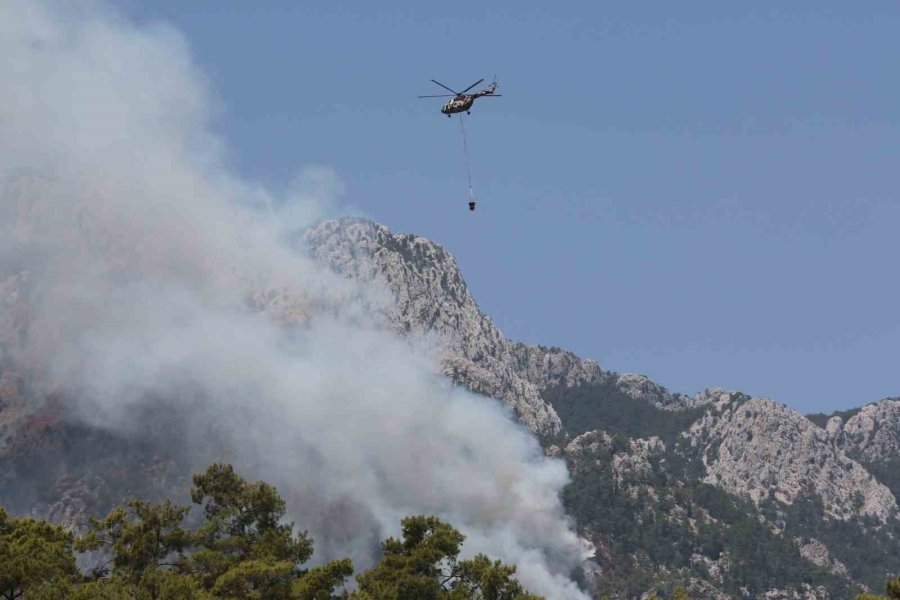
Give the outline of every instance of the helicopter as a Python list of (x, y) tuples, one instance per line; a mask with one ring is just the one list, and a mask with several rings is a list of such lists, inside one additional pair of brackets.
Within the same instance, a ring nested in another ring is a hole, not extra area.
[(494, 93), (497, 87), (496, 77), (491, 85), (480, 91), (470, 94), (465, 93), (485, 80), (482, 78), (471, 85), (461, 92), (457, 92), (445, 85), (433, 79), (431, 81), (436, 84), (453, 93), (452, 94), (430, 95), (417, 96), (421, 98), (446, 97), (453, 97), (441, 109), (442, 113), (450, 117), (455, 113), (465, 112), (470, 115), (470, 110), (474, 103), (475, 99), (482, 97), (497, 97), (502, 96)]

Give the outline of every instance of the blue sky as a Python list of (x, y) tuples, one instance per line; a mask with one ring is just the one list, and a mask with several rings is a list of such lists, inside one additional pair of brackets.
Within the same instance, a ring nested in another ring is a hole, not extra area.
[[(900, 43), (900, 3), (884, 1), (847, 2), (495, 2), (487, 3), (154, 1), (121, 0), (116, 3), (130, 19), (168, 22), (182, 31), (214, 91), (219, 109), (214, 126), (228, 143), (229, 159), (236, 172), (275, 188), (287, 187), (304, 164), (334, 168), (347, 186), (343, 199), (350, 211), (442, 243), (456, 256), (477, 301), (509, 338), (571, 349), (613, 370), (641, 372), (674, 390), (692, 393), (713, 385), (774, 398), (805, 412), (846, 408), (900, 393), (900, 341), (897, 225), (900, 221)], [(480, 101), (466, 121), (478, 211), (470, 215), (459, 123), (438, 113), (441, 99), (418, 100), (418, 94), (441, 93), (429, 78), (460, 87), (497, 73), (503, 98)]]

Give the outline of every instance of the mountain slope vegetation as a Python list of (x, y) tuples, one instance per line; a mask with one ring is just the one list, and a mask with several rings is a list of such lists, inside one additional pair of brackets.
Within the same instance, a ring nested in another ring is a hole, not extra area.
[[(450, 252), (421, 237), (395, 233), (382, 226), (358, 219), (324, 222), (298, 242), (319, 263), (366, 286), (382, 286), (395, 300), (373, 314), (398, 336), (414, 340), (422, 333), (439, 340), (438, 369), (455, 384), (496, 399), (543, 444), (544, 452), (566, 462), (571, 479), (562, 496), (579, 533), (593, 544), (595, 555), (576, 578), (596, 597), (637, 598), (652, 592), (665, 599), (679, 587), (695, 598), (846, 599), (861, 591), (882, 589), (884, 580), (900, 571), (899, 520), (891, 509), (900, 490), (900, 458), (894, 400), (829, 415), (800, 415), (777, 403), (712, 388), (692, 397), (672, 392), (641, 375), (615, 373), (559, 348), (529, 345), (507, 340), (478, 308)], [(149, 518), (175, 523), (179, 508), (159, 508), (167, 497), (184, 503), (191, 487), (190, 471), (202, 457), (187, 455), (173, 440), (182, 424), (156, 416), (139, 419), (152, 429), (130, 440), (93, 429), (57, 410), (65, 397), (28, 399), (29, 394), (41, 396), (5, 353), (0, 388), (0, 501), (17, 513), (38, 515), (82, 533), (100, 516), (123, 504), (125, 509), (94, 532), (98, 534)], [(203, 542), (190, 541), (191, 552), (207, 552), (220, 571), (202, 581), (165, 583), (169, 574), (155, 574), (145, 582), (198, 595), (240, 590), (251, 580), (308, 598), (328, 598), (350, 574), (339, 562), (302, 585), (303, 561), (247, 564), (222, 559), (219, 533), (214, 528)], [(383, 547), (383, 560), (361, 581), (356, 598), (400, 597), (399, 588), (444, 594), (434, 586), (434, 570), (393, 577), (419, 564), (413, 542), (403, 538)], [(457, 576), (507, 582), (508, 567), (480, 559), (458, 569)], [(425, 517), (409, 524), (415, 531), (428, 530), (445, 539), (443, 559), (453, 559), (455, 534)], [(18, 278), (0, 286), (17, 315), (24, 314)], [(59, 562), (60, 577), (97, 588), (114, 584), (77, 579), (64, 559)], [(525, 598), (525, 591), (503, 583), (495, 592)], [(46, 536), (51, 544), (75, 544), (55, 529)], [(476, 593), (470, 579), (454, 588), (461, 594)], [(1, 338), (12, 344), (19, 338), (13, 328)], [(144, 581), (118, 572), (129, 586)], [(209, 447), (210, 458), (229, 450)], [(866, 489), (849, 489), (850, 482), (865, 483)], [(172, 543), (182, 543), (171, 525)], [(135, 497), (145, 504), (124, 504)], [(855, 502), (857, 492), (869, 494)]]

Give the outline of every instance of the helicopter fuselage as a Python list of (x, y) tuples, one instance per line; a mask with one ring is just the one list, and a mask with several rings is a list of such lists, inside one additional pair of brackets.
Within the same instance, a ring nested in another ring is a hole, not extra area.
[(428, 98), (452, 96), (452, 99), (441, 108), (441, 112), (449, 117), (453, 114), (470, 111), (476, 99), (481, 97), (490, 96), (500, 96), (495, 93), (497, 86), (496, 78), (487, 88), (471, 94), (467, 92), (483, 81), (484, 79), (479, 80), (460, 92), (457, 91), (433, 79), (431, 81), (453, 94), (427, 95), (418, 96), (421, 98)]
[(475, 97), (474, 95), (464, 95), (455, 97), (449, 101), (441, 108), (441, 112), (448, 115), (456, 113), (469, 111), (474, 103)]

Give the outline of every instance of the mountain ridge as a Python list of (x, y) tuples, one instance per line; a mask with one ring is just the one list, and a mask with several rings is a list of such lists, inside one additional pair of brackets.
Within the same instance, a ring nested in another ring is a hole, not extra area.
[[(597, 561), (585, 571), (586, 586), (622, 597), (635, 597), (663, 582), (682, 584), (701, 597), (826, 599), (863, 585), (875, 586), (895, 564), (888, 559), (860, 560), (880, 548), (887, 553), (900, 549), (896, 494), (900, 488), (889, 479), (894, 459), (900, 459), (900, 400), (887, 399), (835, 417), (810, 419), (774, 401), (710, 387), (692, 396), (673, 392), (642, 375), (613, 372), (560, 348), (526, 344), (507, 339), (477, 305), (451, 253), (423, 237), (399, 233), (365, 219), (347, 218), (322, 222), (294, 240), (301, 250), (339, 275), (388, 295), (373, 311), (397, 336), (436, 339), (439, 371), (456, 384), (500, 401), (542, 442), (545, 453), (567, 462), (572, 480), (566, 494), (566, 505), (582, 533), (597, 548)], [(40, 501), (29, 510), (75, 527), (87, 517), (131, 493), (152, 496), (182, 489), (187, 466), (151, 447), (135, 450), (121, 440), (61, 424), (51, 402), (37, 407), (30, 397), (43, 393), (29, 389), (28, 373), (14, 365), (26, 342), (28, 272), (17, 272), (0, 281), (0, 481), (14, 484), (19, 473), (63, 461), (48, 474)], [(282, 305), (301, 315), (291, 298), (276, 298), (278, 306), (257, 302), (259, 310), (278, 310)], [(133, 455), (140, 468), (124, 474), (114, 455)], [(89, 446), (80, 464), (65, 461), (66, 448)], [(93, 475), (92, 463), (107, 463), (107, 476)]]
[[(506, 339), (478, 308), (450, 254), (440, 246), (418, 236), (391, 232), (387, 227), (357, 218), (326, 222), (307, 232), (303, 242), (318, 260), (347, 275), (387, 287), (398, 300), (389, 319), (397, 334), (435, 332), (445, 341), (440, 367), (454, 382), (503, 401), (523, 424), (544, 440), (549, 454), (567, 458), (575, 474), (579, 472), (579, 456), (585, 456), (585, 439), (606, 440), (597, 449), (612, 444), (603, 428), (584, 431), (568, 426), (549, 400), (551, 389), (567, 395), (579, 389), (596, 389), (631, 399), (635, 404), (671, 411), (699, 410), (697, 420), (667, 444), (655, 437), (629, 436), (631, 452), (642, 452), (645, 466), (648, 448), (671, 461), (674, 451), (688, 456), (703, 483), (750, 502), (744, 510), (755, 510), (777, 540), (793, 534), (790, 546), (797, 562), (805, 561), (836, 578), (827, 588), (840, 589), (834, 581), (858, 581), (862, 567), (833, 542), (839, 528), (896, 527), (898, 520), (896, 493), (880, 482), (859, 459), (887, 453), (900, 454), (900, 420), (895, 421), (895, 405), (886, 401), (863, 407), (845, 422), (829, 421), (825, 429), (781, 403), (712, 387), (691, 396), (674, 392), (642, 375), (613, 372), (564, 350), (524, 344)], [(828, 593), (796, 583), (779, 592), (773, 587), (759, 597), (828, 597)], [(821, 510), (825, 531), (804, 524), (806, 507), (810, 502)], [(633, 460), (620, 458), (594, 464), (592, 468), (619, 470)], [(675, 497), (679, 486), (690, 485), (688, 478), (674, 485)], [(648, 476), (646, 467), (638, 475)]]
[(452, 255), (441, 246), (419, 236), (393, 232), (385, 226), (361, 218), (345, 218), (324, 222), (306, 232), (300, 243), (319, 262), (338, 272), (366, 283), (383, 285), (394, 294), (395, 305), (386, 318), (398, 334), (431, 332), (444, 337), (443, 372), (474, 391), (501, 398), (527, 427), (540, 436), (556, 436), (563, 431), (554, 410), (541, 407), (540, 390), (560, 385), (570, 387), (584, 383), (611, 383), (627, 395), (671, 410), (702, 405), (707, 401), (702, 393), (694, 397), (672, 392), (645, 376), (632, 373), (620, 374), (603, 369), (595, 360), (580, 358), (572, 352), (553, 347), (523, 343), (507, 339), (478, 307), (467, 286)]

